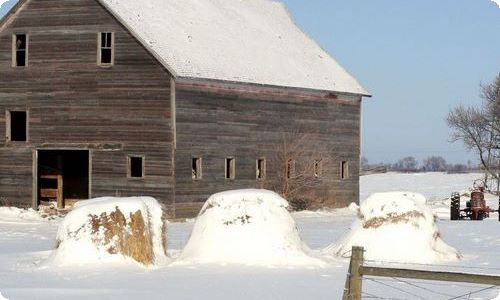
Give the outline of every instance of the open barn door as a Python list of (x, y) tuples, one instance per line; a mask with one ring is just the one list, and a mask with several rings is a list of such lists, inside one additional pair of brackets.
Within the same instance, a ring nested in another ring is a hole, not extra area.
[(39, 204), (50, 202), (57, 202), (58, 208), (64, 208), (70, 206), (80, 200), (88, 199), (89, 195), (89, 150), (38, 150), (38, 200)]

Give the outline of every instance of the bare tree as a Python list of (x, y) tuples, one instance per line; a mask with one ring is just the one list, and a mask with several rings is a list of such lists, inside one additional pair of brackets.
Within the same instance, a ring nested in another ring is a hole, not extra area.
[(431, 172), (441, 172), (446, 171), (447, 167), (447, 165), (446, 161), (443, 157), (437, 156), (431, 156), (424, 160), (423, 165), (423, 167), (424, 171)]
[(500, 73), (495, 81), (489, 84), (481, 85), (481, 91), (480, 96), (482, 102), (480, 107), (468, 107), (460, 106), (451, 110), (446, 121), (453, 130), (452, 141), (462, 141), (468, 149), (473, 150), (477, 153), (480, 162), (485, 172), (485, 182), (488, 182), (488, 178), (495, 179), (498, 191), (500, 183), (500, 88)]
[(417, 160), (413, 157), (412, 156), (408, 156), (401, 159), (393, 166), (393, 169), (397, 171), (404, 172), (416, 172), (418, 169), (418, 164)]
[(368, 159), (364, 156), (362, 158), (361, 156), (360, 165), (360, 169), (361, 171), (366, 170), (368, 170), (370, 167)]
[(306, 209), (310, 207), (315, 200), (315, 193), (321, 182), (323, 167), (331, 161), (326, 151), (322, 151), (321, 147), (312, 143), (313, 136), (309, 134), (303, 134), (296, 132), (287, 132), (282, 134), (281, 140), (278, 144), (274, 152), (273, 162), (276, 164), (277, 172), (276, 180), (270, 182), (268, 188), (272, 189), (281, 195), (291, 203), (293, 209)]

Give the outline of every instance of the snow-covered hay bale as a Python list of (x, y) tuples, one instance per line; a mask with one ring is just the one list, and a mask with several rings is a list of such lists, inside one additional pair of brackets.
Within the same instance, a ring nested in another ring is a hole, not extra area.
[(223, 192), (213, 195), (208, 199), (197, 217), (192, 233), (188, 242), (180, 256), (178, 262), (210, 263), (258, 265), (287, 265), (300, 266), (323, 265), (323, 262), (308, 255), (309, 250), (302, 241), (300, 237), (294, 221), (288, 211), (288, 202), (275, 193), (265, 190), (249, 189)]
[(166, 258), (166, 226), (164, 222), (162, 208), (154, 198), (146, 197), (114, 198), (111, 196), (78, 202), (73, 209), (65, 218), (59, 228), (57, 236), (57, 247), (49, 262), (56, 265), (69, 265), (102, 262), (116, 262), (130, 259), (145, 265), (150, 265), (158, 263)]
[(365, 258), (369, 260), (420, 263), (433, 263), (461, 259), (460, 253), (443, 242), (436, 223), (436, 219), (430, 207), (427, 206), (425, 197), (419, 194), (408, 192), (392, 192), (390, 193), (377, 193), (372, 195), (361, 204), (358, 217), (351, 230), (343, 240), (326, 248), (324, 252), (341, 256), (349, 256), (352, 246), (362, 246), (365, 250)]

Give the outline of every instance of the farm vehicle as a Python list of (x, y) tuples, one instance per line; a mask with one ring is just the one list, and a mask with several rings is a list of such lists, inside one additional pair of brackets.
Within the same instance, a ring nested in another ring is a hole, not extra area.
[(495, 210), (487, 206), (485, 198), (485, 189), (484, 184), (481, 184), (476, 181), (470, 193), (470, 200), (466, 202), (465, 208), (461, 208), (461, 197), (460, 193), (456, 192), (452, 193), (450, 207), (450, 220), (460, 220), (464, 219), (475, 220), (482, 220), (486, 218), (489, 218), (491, 213), (498, 212), (498, 217), (500, 222), (500, 196), (499, 199), (499, 210)]

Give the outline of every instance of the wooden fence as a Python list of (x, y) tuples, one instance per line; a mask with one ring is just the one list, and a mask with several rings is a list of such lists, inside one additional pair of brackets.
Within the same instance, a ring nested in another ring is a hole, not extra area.
[(431, 271), (418, 270), (380, 267), (364, 266), (364, 251), (363, 247), (353, 247), (350, 263), (342, 300), (360, 300), (362, 296), (362, 286), (363, 276), (417, 279), (435, 281), (458, 282), (480, 284), (485, 284), (495, 286), (500, 286), (500, 276), (460, 273), (451, 272)]

